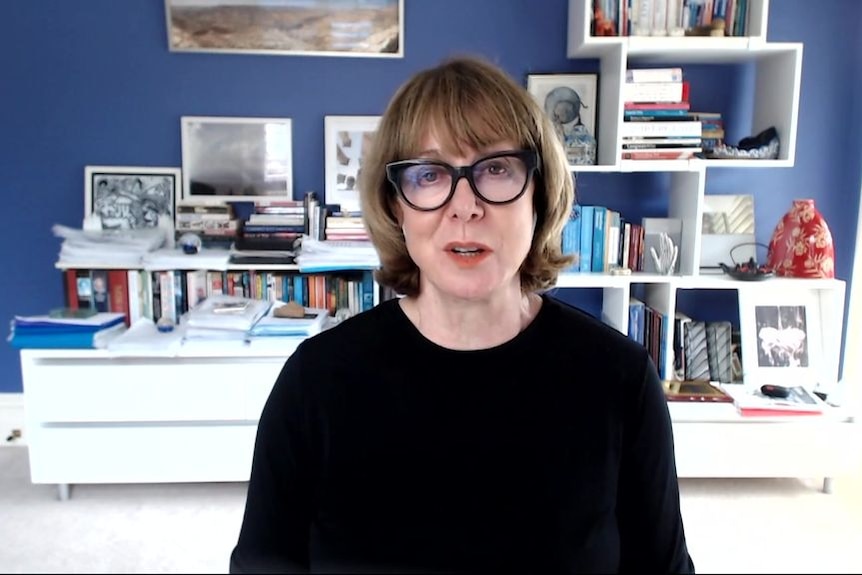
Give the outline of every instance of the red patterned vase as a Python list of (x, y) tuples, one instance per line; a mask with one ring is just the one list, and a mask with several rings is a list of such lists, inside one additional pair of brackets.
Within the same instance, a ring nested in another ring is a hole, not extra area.
[(813, 198), (794, 200), (791, 208), (778, 223), (773, 233), (768, 247), (767, 264), (779, 276), (806, 278), (834, 278), (834, 251), (832, 235), (825, 220), (816, 208)]

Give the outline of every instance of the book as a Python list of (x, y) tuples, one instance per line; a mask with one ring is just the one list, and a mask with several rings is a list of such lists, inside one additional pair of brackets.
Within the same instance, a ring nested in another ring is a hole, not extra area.
[(708, 380), (664, 380), (662, 384), (665, 392), (665, 396), (668, 401), (699, 402), (708, 402), (733, 403), (734, 398), (721, 388), (713, 384)]
[(785, 398), (777, 398), (764, 395), (758, 386), (752, 386), (745, 384), (728, 384), (721, 387), (732, 397), (740, 415), (745, 416), (814, 416), (823, 414), (827, 404), (813, 393), (803, 386), (795, 386), (789, 387), (791, 393)]
[(93, 331), (54, 331), (42, 332), (31, 330), (24, 331), (15, 327), (7, 340), (14, 347), (20, 349), (28, 348), (35, 349), (104, 349), (112, 339), (122, 334), (127, 329), (121, 313), (120, 323)]

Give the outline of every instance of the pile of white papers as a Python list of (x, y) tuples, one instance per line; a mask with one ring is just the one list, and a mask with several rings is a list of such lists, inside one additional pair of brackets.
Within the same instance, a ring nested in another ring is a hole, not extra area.
[(85, 267), (106, 266), (139, 267), (144, 255), (163, 246), (167, 240), (167, 230), (160, 228), (94, 230), (82, 230), (56, 224), (51, 228), (54, 235), (63, 239), (59, 255), (58, 264), (62, 267)]
[(347, 240), (317, 240), (307, 236), (303, 236), (299, 255), (295, 258), (301, 272), (310, 272), (357, 269), (366, 268), (377, 268), (380, 264), (378, 255), (371, 241)]
[(143, 254), (141, 265), (144, 269), (153, 270), (188, 269), (213, 270), (226, 270), (229, 262), (229, 250), (222, 248), (201, 248), (196, 254), (187, 254), (179, 248), (162, 248)]
[(211, 337), (218, 339), (237, 337), (244, 338), (246, 333), (269, 311), (272, 302), (222, 294), (215, 294), (208, 297), (188, 312), (186, 322), (186, 337), (200, 335), (200, 330), (211, 330)]
[(258, 321), (251, 329), (248, 335), (252, 337), (289, 336), (311, 336), (321, 331), (329, 315), (328, 309), (304, 308), (305, 315), (301, 318), (278, 317), (274, 315), (275, 310), (284, 305), (284, 302), (275, 302), (267, 314)]

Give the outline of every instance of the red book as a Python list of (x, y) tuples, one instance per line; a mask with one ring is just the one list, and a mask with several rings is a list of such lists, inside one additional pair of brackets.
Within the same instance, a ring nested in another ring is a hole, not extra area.
[(77, 285), (77, 274), (75, 269), (67, 269), (64, 273), (64, 288), (66, 305), (69, 309), (76, 310), (79, 308), (78, 302)]
[(112, 269), (107, 271), (108, 279), (108, 289), (109, 295), (108, 299), (109, 311), (114, 312), (120, 312), (125, 314), (125, 322), (128, 327), (131, 321), (130, 314), (128, 279), (128, 274), (127, 270), (121, 269)]

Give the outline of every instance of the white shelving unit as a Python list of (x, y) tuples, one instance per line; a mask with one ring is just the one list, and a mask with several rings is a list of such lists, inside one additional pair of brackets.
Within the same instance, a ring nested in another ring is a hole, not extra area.
[[(568, 57), (599, 59), (598, 166), (572, 166), (572, 172), (660, 172), (670, 174), (667, 217), (681, 218), (684, 226), (680, 249), (680, 275), (670, 277), (636, 273), (627, 277), (596, 273), (562, 275), (558, 283), (559, 289), (602, 288), (602, 319), (622, 333), (628, 333), (628, 307), (634, 286), (643, 286), (646, 303), (673, 319), (678, 295), (685, 290), (731, 290), (747, 295), (768, 293), (772, 290), (812, 290), (818, 302), (822, 336), (817, 343), (825, 357), (818, 369), (819, 381), (828, 387), (837, 383), (843, 327), (845, 282), (838, 280), (812, 280), (777, 278), (762, 282), (739, 282), (723, 276), (699, 274), (701, 227), (707, 170), (724, 167), (744, 168), (787, 167), (794, 166), (803, 46), (799, 43), (767, 43), (768, 0), (750, 1), (746, 37), (591, 37), (592, 1), (569, 0), (568, 53)], [(627, 68), (660, 64), (678, 66), (693, 64), (721, 66), (743, 64), (753, 67), (752, 100), (739, 103), (750, 105), (752, 119), (747, 133), (753, 135), (773, 125), (777, 129), (781, 143), (778, 160), (712, 160), (702, 159), (663, 161), (621, 160), (623, 108), (622, 91)], [(742, 418), (732, 406), (698, 411), (671, 405), (678, 470), (681, 477), (824, 477), (824, 490), (830, 490), (830, 478), (849, 468), (858, 449), (847, 440), (856, 434), (853, 413), (835, 408), (820, 418)], [(665, 327), (665, 341), (673, 341), (673, 321)], [(673, 373), (671, 353), (664, 364), (665, 373)]]

